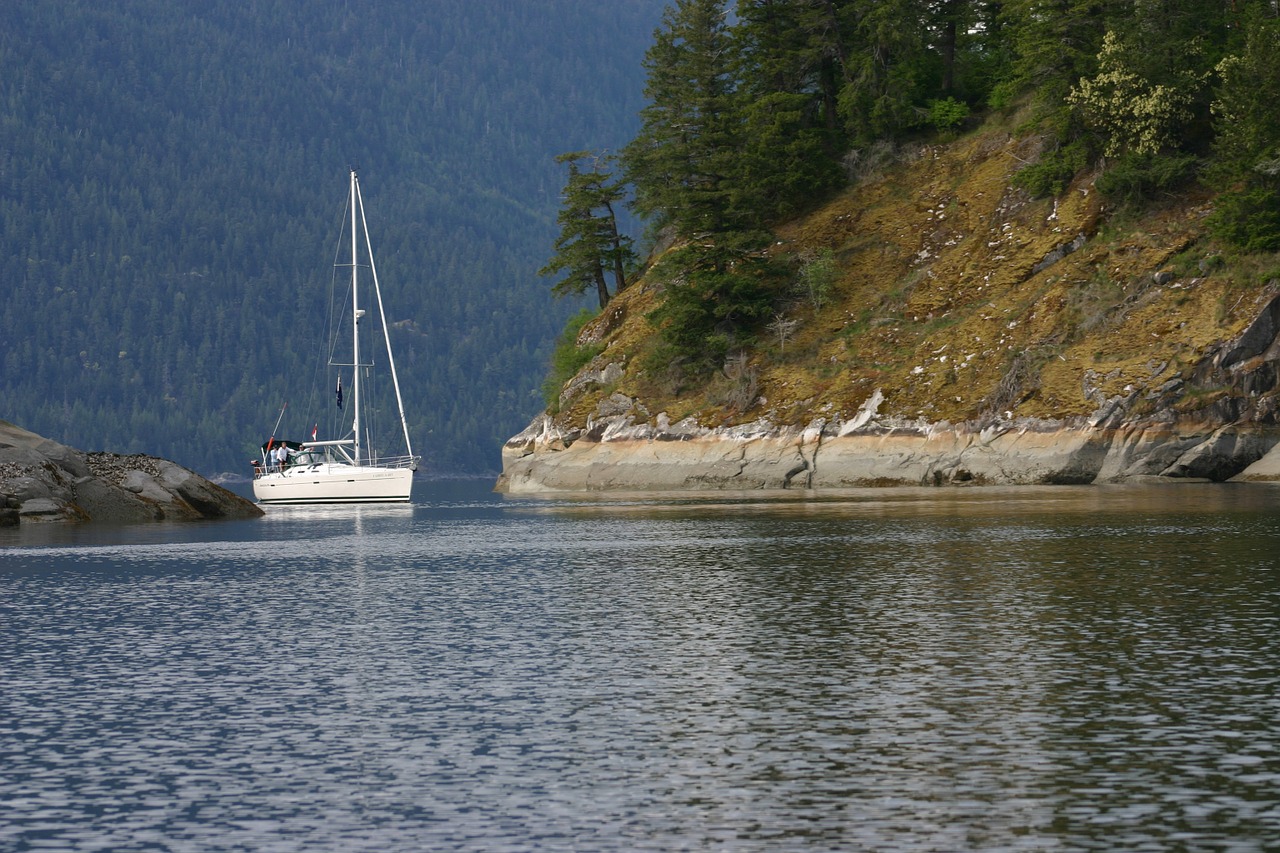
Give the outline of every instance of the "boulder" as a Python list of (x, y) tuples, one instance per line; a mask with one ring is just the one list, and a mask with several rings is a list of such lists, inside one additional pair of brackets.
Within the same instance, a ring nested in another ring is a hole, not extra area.
[(259, 517), (263, 512), (253, 503), (172, 462), (147, 455), (125, 455), (103, 452), (84, 453), (0, 420), (0, 527), (31, 522), (63, 521), (125, 523), (148, 521)]

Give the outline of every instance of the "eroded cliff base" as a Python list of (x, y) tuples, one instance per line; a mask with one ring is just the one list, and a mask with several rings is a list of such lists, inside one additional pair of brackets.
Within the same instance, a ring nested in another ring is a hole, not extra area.
[(802, 429), (772, 427), (764, 423), (730, 429), (702, 429), (688, 423), (667, 430), (614, 423), (597, 436), (573, 436), (570, 441), (546, 420), (507, 443), (498, 491), (514, 494), (535, 494), (560, 491), (826, 489), (874, 486), (1026, 485), (1172, 481), (1280, 480), (1280, 432), (1274, 428), (1219, 428), (1213, 431), (1153, 423), (1111, 427), (1088, 423), (1022, 422), (983, 426), (920, 424), (841, 433), (842, 424), (814, 424)]

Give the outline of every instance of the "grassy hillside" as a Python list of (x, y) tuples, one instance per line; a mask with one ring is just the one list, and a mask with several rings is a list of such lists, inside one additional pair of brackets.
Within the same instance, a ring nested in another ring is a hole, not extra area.
[(1213, 198), (1194, 189), (1141, 212), (1112, 210), (1084, 173), (1058, 198), (1033, 200), (1010, 184), (1010, 175), (1035, 156), (1038, 139), (1014, 136), (1011, 124), (998, 121), (953, 143), (909, 147), (811, 215), (778, 229), (772, 252), (791, 262), (798, 275), (804, 261), (830, 249), (835, 271), (829, 298), (819, 307), (798, 292), (783, 301), (773, 322), (759, 328), (753, 346), (702, 385), (690, 386), (645, 358), (655, 345), (654, 329), (646, 317), (662, 300), (662, 281), (654, 272), (622, 294), (580, 336), (579, 343), (603, 348), (586, 371), (614, 363), (627, 366), (621, 378), (606, 385), (578, 382), (556, 415), (563, 424), (581, 426), (615, 392), (631, 397), (653, 417), (665, 411), (672, 421), (691, 416), (707, 427), (767, 419), (776, 424), (805, 424), (819, 418), (851, 420), (878, 389), (884, 396), (879, 413), (930, 422), (1020, 417), (1061, 418), (1091, 414), (1109, 399), (1172, 387), (1182, 393), (1182, 406), (1196, 408), (1224, 391), (1192, 386), (1189, 368), (1215, 344), (1236, 336), (1280, 290), (1280, 256), (1228, 254), (1205, 235), (1204, 222)]

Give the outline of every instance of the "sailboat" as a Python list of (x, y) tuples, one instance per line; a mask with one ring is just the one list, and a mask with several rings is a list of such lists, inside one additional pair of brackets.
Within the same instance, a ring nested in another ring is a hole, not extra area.
[[(253, 490), (256, 499), (262, 504), (300, 504), (406, 502), (410, 500), (413, 476), (421, 459), (413, 453), (371, 246), (357, 174), (350, 171), (350, 363), (329, 361), (331, 365), (351, 368), (349, 404), (350, 431), (336, 439), (317, 440), (318, 424), (309, 441), (278, 440), (274, 436), (261, 446), (261, 459), (254, 462)], [(403, 454), (387, 456), (377, 454), (368, 425), (362, 421), (365, 386), (373, 359), (361, 359), (361, 321), (367, 314), (360, 301), (360, 261), (361, 235), (381, 327), (403, 438)], [(340, 372), (335, 389), (338, 410), (343, 408), (344, 393)]]

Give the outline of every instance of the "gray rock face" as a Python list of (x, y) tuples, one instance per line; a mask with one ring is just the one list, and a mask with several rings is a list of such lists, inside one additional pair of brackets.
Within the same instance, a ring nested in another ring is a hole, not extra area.
[(885, 395), (878, 388), (851, 419), (819, 418), (804, 427), (763, 421), (729, 427), (707, 428), (688, 418), (672, 425), (665, 412), (651, 418), (642, 403), (617, 392), (604, 401), (583, 428), (560, 424), (545, 414), (505, 444), (498, 491), (518, 494), (558, 491), (833, 488), (873, 486), (972, 484), (1014, 485), (1206, 480), (1280, 481), (1280, 393), (1280, 298), (1275, 298), (1243, 333), (1206, 351), (1188, 373), (1194, 386), (1221, 391), (1209, 404), (1193, 409), (1187, 404), (1186, 383), (1180, 379), (1145, 388), (1135, 387), (1125, 396), (1108, 399), (1086, 381), (1085, 394), (1097, 408), (1090, 416), (1055, 420), (1003, 417), (955, 424), (891, 416), (880, 411)]
[[(513, 494), (564, 491), (833, 488), (973, 484), (1008, 485), (1107, 483), (1156, 478), (1222, 480), (1241, 473), (1266, 456), (1279, 438), (1270, 431), (1224, 428), (1207, 432), (1155, 424), (1109, 427), (1082, 421), (1021, 421), (995, 425), (870, 422), (850, 432), (840, 423), (815, 423), (804, 429), (756, 423), (753, 429), (691, 429), (686, 422), (678, 434), (667, 433), (614, 416), (606, 427), (597, 421), (595, 433), (569, 443), (545, 420), (510, 441), (504, 449), (504, 469), (497, 490)], [(1267, 479), (1259, 466), (1248, 479)]]
[(254, 504), (169, 461), (145, 455), (122, 455), (102, 452), (84, 453), (0, 420), (0, 525), (50, 521), (84, 521), (126, 523), (146, 521), (257, 517), (263, 512)]

